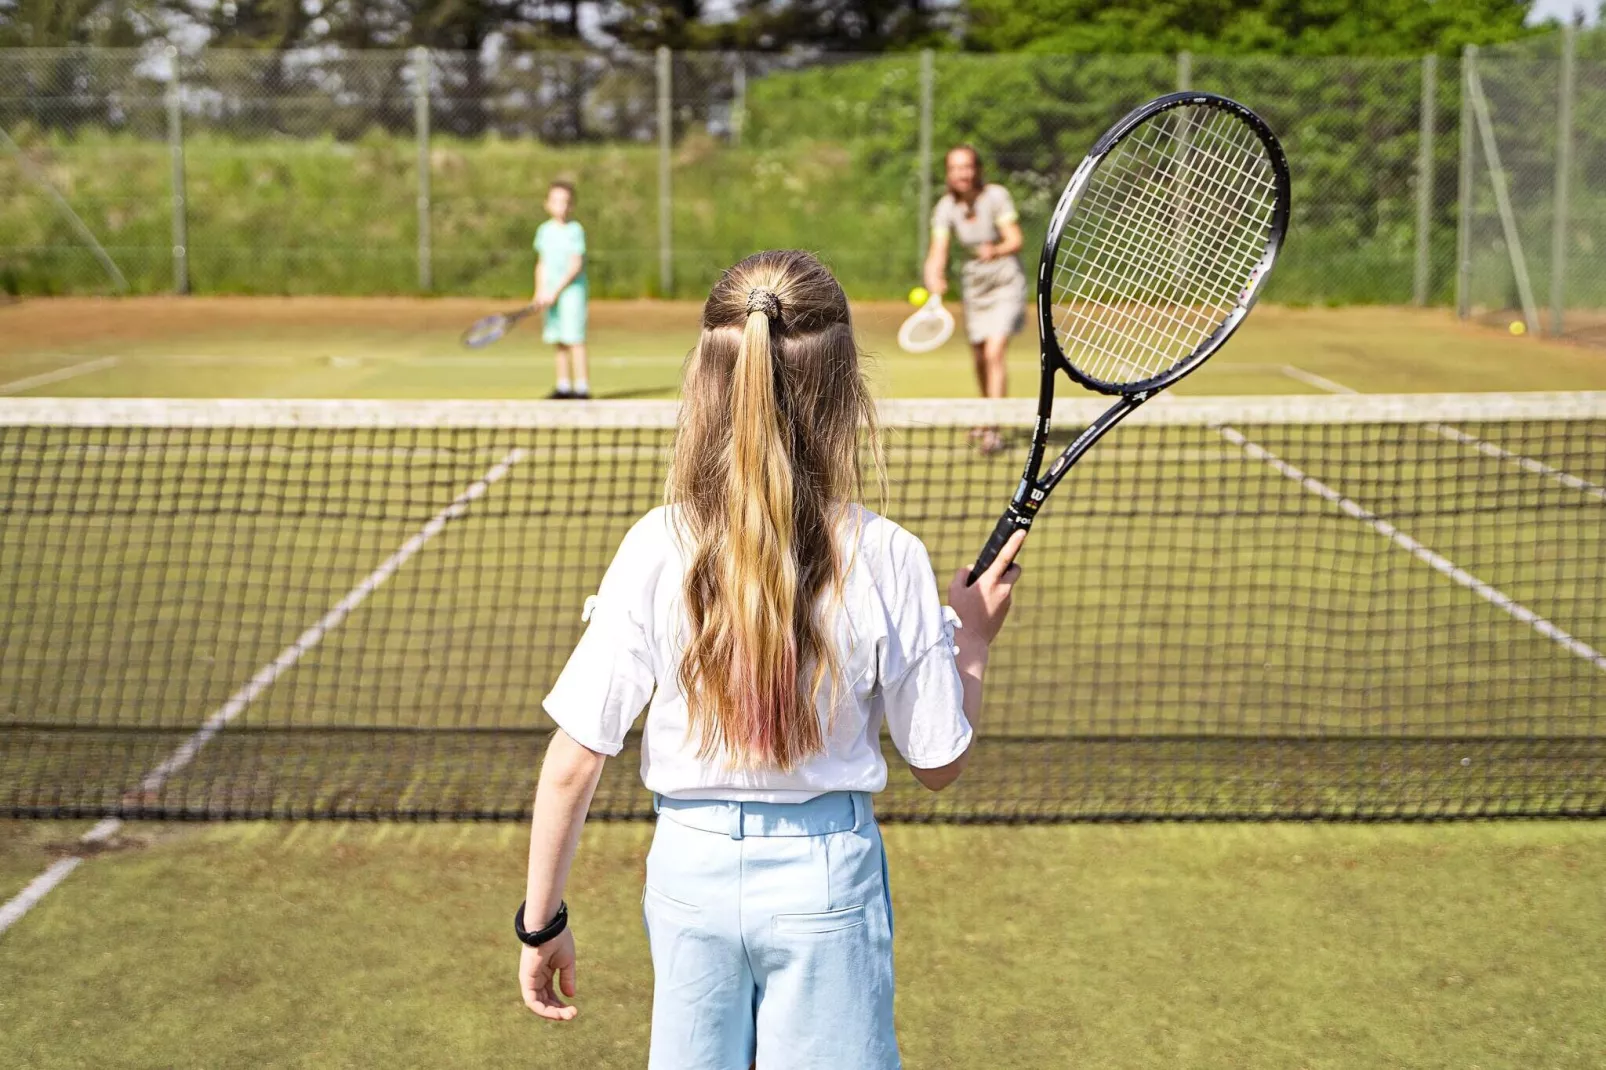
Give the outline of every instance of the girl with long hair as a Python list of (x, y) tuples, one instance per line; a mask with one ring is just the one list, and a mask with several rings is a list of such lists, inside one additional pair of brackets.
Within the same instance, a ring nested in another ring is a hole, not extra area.
[(928, 554), (915, 536), (858, 504), (862, 445), (879, 461), (874, 416), (844, 294), (831, 274), (808, 253), (757, 253), (726, 271), (704, 305), (701, 338), (688, 363), (666, 499), (628, 532), (600, 586), (586, 631), (543, 706), (558, 726), (543, 761), (532, 821), (526, 899), (518, 915), (521, 991), (530, 1011), (554, 1021), (573, 1018), (575, 947), (562, 892), (604, 759), (617, 753), (644, 706), (641, 773), (659, 816), (647, 867), (644, 913), (655, 975), (650, 1065), (657, 1070), (745, 1070), (749, 1067), (890, 1068), (900, 1065), (893, 1026), (892, 921), (884, 851), (870, 800), (888, 779), (879, 741), (883, 724), (919, 782), (938, 791), (960, 776), (971, 750), (990, 645), (1008, 614), (1022, 532), (974, 587), (960, 569), (947, 593), (960, 627), (943, 611)]

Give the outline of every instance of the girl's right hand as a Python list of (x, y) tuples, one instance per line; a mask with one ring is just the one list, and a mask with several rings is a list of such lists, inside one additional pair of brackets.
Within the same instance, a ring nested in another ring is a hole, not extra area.
[(971, 585), (968, 581), (971, 566), (966, 566), (957, 571), (948, 589), (948, 602), (958, 615), (962, 625), (959, 642), (972, 638), (990, 646), (1001, 629), (1010, 610), (1013, 587), (1021, 575), (1021, 567), (1013, 561), (1025, 541), (1027, 531), (1023, 529), (1015, 532), (986, 571)]

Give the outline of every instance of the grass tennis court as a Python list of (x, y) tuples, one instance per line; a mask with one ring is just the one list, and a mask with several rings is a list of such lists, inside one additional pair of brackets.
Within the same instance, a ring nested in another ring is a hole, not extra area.
[[(219, 298), (57, 299), (25, 300), (0, 309), (0, 393), (83, 396), (489, 398), (541, 397), (553, 383), (550, 353), (527, 323), (498, 345), (470, 354), (457, 338), (476, 317), (504, 308), (500, 303), (461, 299)], [(1322, 392), (1322, 379), (1365, 392), (1574, 390), (1606, 388), (1606, 363), (1597, 349), (1512, 336), (1494, 328), (1459, 324), (1443, 309), (1261, 307), (1207, 369), (1178, 385), (1182, 394), (1273, 394)], [(594, 302), (591, 329), (594, 390), (607, 398), (669, 398), (677, 387), (681, 362), (696, 339), (698, 306), (690, 302)], [(865, 302), (854, 306), (862, 342), (874, 358), (879, 392), (898, 397), (971, 397), (975, 392), (962, 332), (934, 354), (917, 357), (897, 351), (895, 329), (911, 309), (903, 303)], [(1011, 395), (1036, 396), (1036, 339), (1030, 324), (1011, 348)]]
[[(897, 922), (900, 1038), (910, 1068), (1045, 1067), (1189, 1068), (1595, 1068), (1606, 1033), (1599, 888), (1606, 879), (1606, 826), (1563, 822), (1440, 826), (1078, 826), (1043, 828), (890, 827), (887, 832)], [(247, 824), (131, 827), (123, 846), (94, 858), (0, 942), (0, 1061), (9, 1066), (317, 1067), (340, 1066), (643, 1066), (651, 974), (640, 918), (640, 886), (650, 827), (632, 823), (589, 827), (570, 886), (580, 957), (581, 1018), (561, 1028), (533, 1021), (518, 1003), (508, 920), (522, 877), (525, 830), (518, 826)], [(13, 889), (76, 835), (73, 823), (0, 823), (0, 877)], [(116, 928), (116, 939), (88, 939), (84, 925)]]
[[(1606, 1039), (1598, 943), (1606, 832), (1598, 821), (1413, 826), (1195, 825), (888, 828), (899, 943), (900, 1037), (909, 1067), (1593, 1067)], [(520, 824), (133, 823), (0, 939), (0, 1066), (642, 1065), (650, 971), (638, 910), (647, 825), (596, 825), (587, 832), (570, 894), (581, 945), (583, 1018), (571, 1028), (540, 1026), (517, 1005), (507, 918), (520, 888), (525, 832)], [(1132, 426), (1099, 447), (1034, 539), (1035, 576), (1059, 576), (1053, 595), (1073, 619), (1037, 617), (1023, 594), (1012, 629), (1050, 638), (999, 650), (999, 737), (1196, 720), (1207, 727), (1361, 729), (1377, 694), (1408, 698), (1433, 726), (1480, 721), (1479, 694), (1532, 695), (1533, 724), (1481, 728), (1543, 733), (1565, 745), (1559, 757), (1488, 743), (1420, 757), (1400, 747), (1377, 754), (1408, 777), (1465, 777), (1470, 795), (1498, 793), (1537, 769), (1559, 770), (1556, 799), (1606, 797), (1598, 672), (1225, 442), (1197, 431), (1167, 444)], [(0, 474), (42, 501), (72, 485), (100, 494), (97, 526), (37, 520), (0, 560), (12, 649), (56, 606), (64, 637), (7, 663), (0, 693), (29, 695), (48, 679), (68, 682), (50, 716), (123, 722), (142, 709), (166, 725), (124, 768), (144, 771), (500, 457), (501, 441), (400, 443), (439, 456), (420, 467), (392, 460), (392, 440), (336, 440), (328, 452), (365, 450), (372, 486), (344, 485), (315, 464), (251, 465), (262, 443), (100, 436), (75, 453)], [(545, 502), (573, 506), (581, 495), (520, 461), (467, 517), (406, 563), (241, 714), (240, 727), (459, 720), (482, 713), (517, 731), (571, 642), (591, 576), (551, 568), (607, 544), (658, 494), (658, 471), (631, 461), (626, 508), (567, 523), (544, 517)], [(465, 360), (455, 336), (485, 306), (475, 301), (29, 301), (0, 309), (0, 387), (12, 394), (406, 398), (539, 396), (550, 386), (550, 360), (529, 334)], [(1254, 440), (1394, 518), (1413, 536), (1599, 647), (1606, 643), (1599, 504), (1537, 505), (1531, 474), (1417, 424), (1378, 447), (1257, 426)], [(1265, 308), (1184, 391), (1199, 394), (1606, 389), (1597, 352), (1451, 324), (1444, 312)], [(624, 399), (668, 398), (696, 329), (692, 305), (616, 303), (595, 309), (596, 389)], [(895, 460), (892, 514), (925, 525), (940, 570), (978, 544), (1018, 467), (1017, 450), (991, 460), (948, 449), (948, 494), (974, 504), (953, 520)], [(1046, 776), (1098, 777), (1194, 806), (1186, 762), (1218, 772), (1244, 750), (1153, 752), (1126, 765), (1097, 749), (1050, 751), (1033, 764), (981, 763), (970, 789), (999, 796)], [(330, 792), (380, 785), (406, 799), (444, 753), (388, 738), (372, 763), (348, 733), (327, 733), (299, 761)], [(890, 339), (905, 305), (865, 305), (858, 318), (887, 394), (969, 396), (963, 349), (920, 360), (896, 353)], [(226, 731), (215, 753), (170, 782), (184, 802), (273, 796), (268, 751), (232, 752)], [(0, 901), (73, 849), (88, 821), (0, 822)], [(1606, 483), (1598, 422), (1535, 428), (1503, 444), (1594, 484)], [(464, 742), (458, 792), (518, 799), (533, 783), (538, 745), (493, 751)], [(1233, 792), (1277, 803), (1328, 787), (1288, 748), (1275, 748)], [(1124, 675), (1145, 643), (1188, 651), (1186, 686)], [(233, 493), (264, 479), (320, 492), (240, 516)], [(1154, 466), (1189, 474), (1189, 494), (1167, 497), (1150, 481), (1123, 501), (1121, 479)], [(132, 624), (97, 616), (89, 593), (108, 581), (147, 613)], [(1424, 465), (1464, 478), (1443, 502), (1410, 500)], [(1272, 636), (1305, 653), (1302, 667), (1248, 660)], [(1035, 390), (1034, 346), (1015, 346), (1014, 393)], [(45, 751), (31, 739), (0, 758), (7, 782)], [(603, 461), (556, 439), (531, 446), (543, 460)], [(48, 776), (70, 789), (88, 753), (70, 749)], [(1096, 698), (1071, 722), (1052, 703), (1069, 689)], [(1152, 577), (1138, 605), (1122, 599), (1121, 569)], [(169, 476), (160, 499), (138, 493), (152, 461)], [(1243, 605), (1243, 593), (1275, 589), (1299, 598)], [(634, 777), (628, 757), (609, 770), (621, 788)], [(1258, 514), (1234, 519), (1226, 503), (1249, 499)], [(909, 776), (895, 772), (896, 797), (916, 798)], [(608, 463), (640, 455), (615, 441)], [(86, 920), (115, 939), (85, 939)]]

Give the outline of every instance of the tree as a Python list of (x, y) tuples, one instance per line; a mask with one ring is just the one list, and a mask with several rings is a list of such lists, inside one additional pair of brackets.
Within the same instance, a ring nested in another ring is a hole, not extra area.
[(22, 47), (33, 48), (90, 45), (109, 47), (131, 47), (139, 44), (155, 32), (151, 10), (140, 0), (0, 0), (0, 47)]
[(1318, 0), (968, 0), (964, 48), (979, 51), (1028, 51), (1070, 53), (1157, 53), (1188, 49), (1203, 52), (1273, 52), (1310, 55), (1385, 55), (1458, 50), (1462, 45), (1491, 43), (1525, 35), (1533, 0)]

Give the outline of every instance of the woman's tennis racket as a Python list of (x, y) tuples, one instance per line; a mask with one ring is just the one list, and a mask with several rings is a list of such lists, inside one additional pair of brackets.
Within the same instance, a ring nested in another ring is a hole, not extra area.
[(904, 321), (898, 332), (898, 343), (903, 350), (912, 353), (923, 353), (935, 350), (948, 341), (955, 327), (954, 317), (944, 306), (940, 295), (931, 295), (923, 305)]
[[(1072, 176), (1052, 216), (1040, 259), (1037, 297), (1041, 339), (1041, 380), (1038, 414), (1023, 477), (970, 574), (971, 583), (993, 562), (1014, 531), (1029, 528), (1045, 497), (1081, 457), (1122, 418), (1197, 367), (1223, 345), (1250, 310), (1283, 242), (1289, 214), (1290, 184), (1285, 154), (1267, 125), (1247, 107), (1215, 94), (1186, 90), (1161, 97), (1130, 112), (1100, 138)], [(1119, 398), (1040, 474), (1050, 424), (1057, 370), (1095, 391)]]
[(521, 320), (537, 310), (537, 306), (532, 304), (506, 314), (496, 314), (484, 317), (475, 322), (462, 336), (462, 343), (469, 348), (480, 348), (491, 344), (499, 340)]

